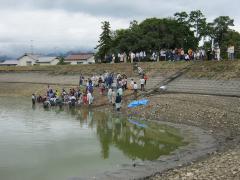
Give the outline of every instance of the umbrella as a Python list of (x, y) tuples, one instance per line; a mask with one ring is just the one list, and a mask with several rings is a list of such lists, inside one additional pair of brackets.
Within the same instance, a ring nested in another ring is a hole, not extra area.
[(131, 108), (143, 105), (147, 105), (149, 102), (150, 101), (146, 99), (142, 99), (140, 100), (132, 101), (128, 106), (128, 108)]

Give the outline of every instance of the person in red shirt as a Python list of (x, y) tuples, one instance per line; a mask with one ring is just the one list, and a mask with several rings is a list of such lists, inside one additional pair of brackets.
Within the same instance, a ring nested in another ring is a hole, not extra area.
[(82, 98), (83, 98), (82, 102), (83, 100), (83, 104), (87, 104), (88, 102), (87, 98), (87, 94), (85, 92)]
[(146, 83), (148, 79), (148, 78), (146, 74), (144, 74), (144, 80), (145, 80), (144, 84), (146, 87)]

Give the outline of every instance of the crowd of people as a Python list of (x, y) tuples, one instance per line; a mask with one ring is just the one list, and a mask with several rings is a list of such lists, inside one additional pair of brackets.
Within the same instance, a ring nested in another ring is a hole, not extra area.
[(32, 101), (34, 105), (36, 101), (40, 103), (43, 103), (44, 107), (47, 108), (51, 106), (58, 106), (56, 105), (62, 106), (63, 104), (67, 104), (70, 106), (74, 106), (78, 105), (85, 104), (91, 105), (93, 101), (93, 88), (90, 82), (89, 84), (83, 92), (80, 88), (80, 87), (75, 88), (71, 88), (67, 91), (64, 87), (62, 90), (54, 90), (48, 85), (47, 89), (46, 94), (42, 95), (38, 95), (37, 98), (34, 93), (32, 96)]
[[(106, 95), (109, 103), (116, 107), (116, 110), (119, 111), (121, 107), (124, 91), (128, 89), (134, 91), (134, 97), (137, 98), (138, 88), (137, 82), (132, 79), (128, 84), (128, 79), (126, 75), (118, 73), (118, 74), (111, 73), (105, 72), (107, 73), (92, 76), (88, 78), (86, 78), (81, 74), (79, 78), (79, 86), (75, 88), (71, 88), (67, 91), (64, 87), (62, 90), (55, 90), (48, 85), (46, 92), (46, 94), (42, 96), (40, 95), (36, 97), (35, 94), (32, 94), (32, 100), (33, 106), (37, 100), (37, 102), (42, 103), (45, 108), (49, 108), (51, 106), (57, 106), (57, 105), (61, 106), (67, 104), (70, 106), (92, 105), (94, 100), (94, 92), (99, 94), (100, 98)], [(144, 87), (146, 86), (147, 78), (146, 74), (143, 74), (143, 70), (139, 66), (139, 72), (141, 76), (139, 80), (141, 87), (140, 91), (144, 91)]]
[[(132, 63), (134, 62), (138, 62), (145, 61), (150, 59), (153, 61), (179, 61), (183, 60), (187, 61), (194, 60), (221, 60), (221, 50), (218, 44), (216, 44), (211, 48), (209, 48), (205, 50), (204, 48), (199, 48), (195, 50), (194, 50), (190, 48), (186, 51), (182, 48), (168, 49), (161, 49), (158, 51), (151, 51), (151, 50), (147, 52), (145, 51), (129, 52), (129, 54), (125, 53), (126, 52), (120, 53), (116, 54), (118, 55), (113, 54), (109, 56), (106, 56), (106, 61), (114, 63), (115, 62), (126, 62), (128, 61)], [(233, 45), (229, 45), (227, 49), (227, 51), (228, 59), (233, 60), (235, 51)]]

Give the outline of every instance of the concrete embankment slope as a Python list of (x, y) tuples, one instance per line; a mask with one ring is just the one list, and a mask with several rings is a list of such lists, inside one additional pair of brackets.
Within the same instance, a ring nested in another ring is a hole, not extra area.
[(238, 80), (218, 80), (198, 79), (190, 79), (182, 77), (173, 81), (168, 84), (167, 89), (168, 92), (185, 93), (205, 94), (214, 95), (220, 95), (233, 96), (240, 97), (240, 81)]
[(239, 61), (231, 62), (233, 61), (226, 61), (222, 62), (213, 62), (199, 63), (193, 64), (191, 68), (182, 76), (176, 79), (168, 84), (168, 92), (191, 93), (205, 94), (216, 95), (220, 95), (235, 96), (240, 97), (240, 65)]
[(175, 72), (164, 78), (159, 74), (155, 73), (155, 77), (153, 77), (148, 84), (148, 87), (150, 87), (149, 92), (150, 93), (154, 91), (158, 91), (160, 86), (165, 85), (167, 88), (166, 92), (175, 93), (203, 94), (214, 95), (233, 96), (240, 97), (240, 65), (239, 61), (234, 62), (228, 61), (222, 62), (200, 62), (188, 64), (187, 66)]

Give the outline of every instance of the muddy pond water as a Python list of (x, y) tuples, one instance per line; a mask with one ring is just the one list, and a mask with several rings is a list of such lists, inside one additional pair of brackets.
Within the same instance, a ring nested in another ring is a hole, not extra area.
[(163, 155), (167, 155), (185, 144), (178, 130), (172, 127), (155, 123), (149, 123), (133, 118), (126, 118), (120, 114), (114, 114), (81, 108), (72, 109), (66, 108), (62, 109), (54, 108), (45, 111), (41, 105), (36, 105), (33, 109), (30, 99), (22, 98), (14, 98), (0, 97), (0, 179), (7, 180), (61, 180), (69, 179), (73, 177), (92, 177), (96, 174), (108, 171), (113, 171), (125, 166), (133, 166), (135, 162), (139, 162), (157, 160)]

